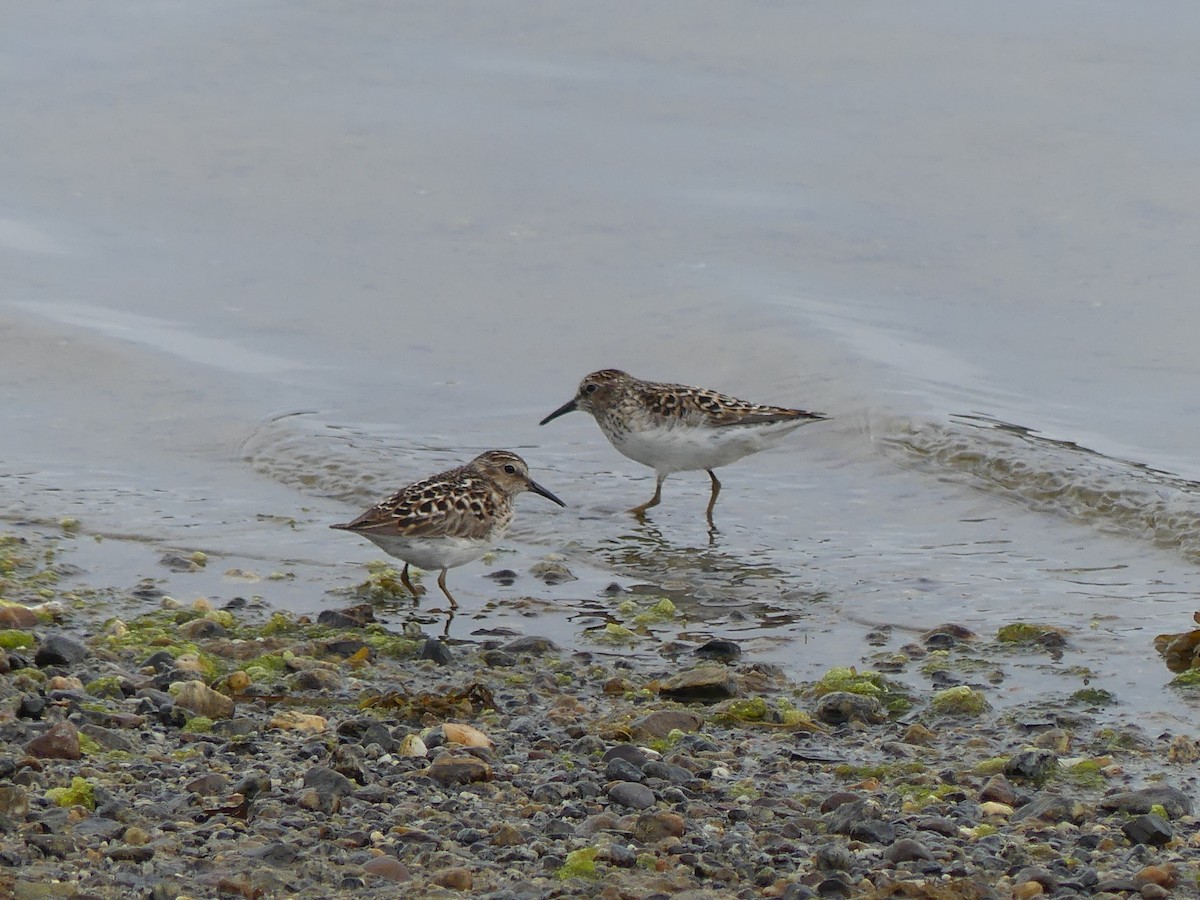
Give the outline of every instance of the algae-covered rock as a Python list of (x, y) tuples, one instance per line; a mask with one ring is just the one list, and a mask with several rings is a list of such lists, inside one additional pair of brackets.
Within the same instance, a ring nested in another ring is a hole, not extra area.
[(585, 847), (570, 852), (567, 856), (565, 862), (556, 872), (556, 877), (564, 880), (574, 878), (594, 879), (599, 877), (595, 863), (598, 852), (596, 848), (590, 847)]
[(860, 672), (851, 667), (834, 667), (827, 671), (820, 680), (811, 685), (811, 693), (818, 698), (837, 692), (843, 692), (872, 697), (879, 701), (890, 714), (902, 713), (911, 708), (912, 701), (906, 686), (887, 678), (880, 673), (869, 671)]
[(1021, 622), (1016, 622), (1000, 627), (997, 632), (997, 641), (1001, 643), (1016, 644), (1040, 644), (1045, 645), (1050, 643), (1059, 644), (1065, 643), (1065, 630), (1051, 626), (1033, 623)]
[(979, 716), (990, 708), (983, 692), (965, 685), (960, 685), (940, 691), (932, 698), (930, 707), (932, 711), (940, 715), (959, 716)]
[(34, 646), (36, 642), (34, 635), (30, 632), (18, 629), (5, 629), (0, 631), (0, 649), (6, 650), (21, 649), (29, 648)]
[(93, 785), (86, 779), (79, 776), (74, 776), (69, 787), (61, 787), (48, 789), (44, 796), (51, 802), (61, 807), (81, 806), (91, 810), (95, 810), (95, 797)]

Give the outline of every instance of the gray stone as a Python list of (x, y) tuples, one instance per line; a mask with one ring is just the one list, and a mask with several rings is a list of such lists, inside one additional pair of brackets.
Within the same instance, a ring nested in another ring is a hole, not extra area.
[(80, 641), (61, 632), (55, 632), (45, 637), (39, 642), (35, 655), (35, 664), (40, 667), (51, 666), (69, 666), (82, 661), (88, 657), (87, 647)]
[(550, 639), (536, 636), (525, 636), (514, 640), (504, 645), (500, 649), (512, 653), (526, 653), (536, 655), (541, 655), (559, 650), (558, 645)]
[(882, 820), (870, 819), (852, 825), (848, 834), (852, 839), (870, 843), (888, 845), (895, 841), (896, 833), (894, 826)]
[(626, 781), (641, 782), (643, 778), (642, 771), (634, 764), (620, 757), (614, 757), (608, 761), (605, 770), (605, 778), (610, 781)]
[(737, 678), (727, 667), (717, 664), (706, 664), (675, 674), (661, 683), (659, 691), (664, 696), (683, 701), (714, 701), (732, 698), (738, 695), (739, 691)]
[(421, 659), (433, 661), (439, 665), (447, 665), (453, 661), (453, 652), (446, 642), (433, 638), (429, 638), (424, 641), (420, 654)]
[(919, 860), (928, 860), (933, 858), (933, 854), (926, 845), (916, 839), (904, 838), (896, 841), (884, 851), (884, 858), (891, 862), (896, 863)]
[(303, 781), (305, 787), (313, 789), (322, 795), (338, 797), (344, 796), (352, 793), (354, 789), (353, 783), (345, 775), (323, 766), (316, 766), (311, 768), (305, 773)]
[(633, 809), (647, 809), (655, 804), (655, 793), (649, 788), (635, 782), (621, 781), (608, 786), (607, 795), (613, 803)]
[(1043, 749), (1034, 749), (1019, 752), (1010, 758), (1004, 767), (1004, 774), (1010, 778), (1029, 781), (1035, 784), (1044, 784), (1058, 769), (1058, 755), (1052, 751)]
[(869, 799), (862, 799), (844, 803), (824, 816), (828, 830), (832, 833), (849, 835), (855, 826), (869, 820), (879, 820), (883, 814), (879, 802)]
[(696, 778), (692, 772), (680, 766), (658, 760), (650, 760), (642, 769), (642, 774), (649, 778), (658, 778), (676, 784), (684, 784)]
[(1122, 832), (1133, 842), (1137, 844), (1147, 844), (1159, 846), (1166, 844), (1173, 838), (1173, 831), (1168, 821), (1157, 814), (1143, 814), (1125, 823), (1122, 827)]
[(1041, 885), (1047, 893), (1052, 893), (1059, 888), (1059, 879), (1045, 868), (1029, 866), (1021, 869), (1012, 878), (1015, 885), (1033, 881)]
[(1013, 822), (1034, 819), (1056, 823), (1066, 821), (1076, 824), (1083, 822), (1088, 816), (1089, 810), (1083, 803), (1055, 795), (1040, 794), (1015, 811), (1011, 818)]
[(649, 714), (633, 722), (630, 727), (632, 735), (637, 739), (642, 740), (667, 737), (671, 732), (676, 730), (687, 733), (698, 731), (705, 723), (704, 717), (690, 710), (661, 710)]
[(1118, 811), (1134, 814), (1143, 814), (1150, 813), (1154, 805), (1161, 805), (1172, 819), (1192, 814), (1192, 802), (1188, 795), (1179, 789), (1165, 785), (1158, 785), (1135, 791), (1118, 793), (1104, 798), (1098, 803), (1101, 809)]
[(601, 760), (606, 763), (614, 759), (623, 759), (639, 769), (648, 762), (649, 758), (642, 749), (632, 744), (618, 744), (605, 751)]

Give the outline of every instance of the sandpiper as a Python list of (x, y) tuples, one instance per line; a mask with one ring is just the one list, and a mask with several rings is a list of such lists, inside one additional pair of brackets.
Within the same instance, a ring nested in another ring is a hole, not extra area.
[(640, 380), (618, 369), (604, 369), (585, 376), (574, 398), (541, 420), (541, 425), (576, 409), (591, 413), (612, 445), (622, 454), (656, 471), (656, 488), (652, 499), (630, 510), (639, 517), (661, 502), (661, 490), (664, 479), (673, 472), (705, 469), (711, 478), (712, 490), (706, 513), (709, 524), (721, 485), (713, 470), (770, 446), (780, 438), (804, 424), (827, 418), (824, 414), (802, 410), (754, 404), (702, 388)]
[(519, 492), (532, 491), (564, 507), (563, 501), (530, 478), (527, 464), (520, 456), (502, 449), (484, 452), (469, 463), (406, 486), (350, 522), (330, 526), (366, 537), (387, 553), (404, 561), (401, 582), (418, 598), (423, 591), (409, 579), (409, 564), (425, 569), (441, 568), (437, 583), (454, 609), (458, 604), (445, 585), (447, 568), (459, 566), (483, 556), (507, 529), (514, 515), (514, 499)]

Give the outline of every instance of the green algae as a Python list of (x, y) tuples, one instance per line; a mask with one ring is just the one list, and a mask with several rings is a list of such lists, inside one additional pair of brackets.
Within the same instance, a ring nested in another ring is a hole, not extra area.
[(999, 643), (1018, 644), (1022, 645), (1027, 644), (1041, 643), (1049, 636), (1055, 635), (1062, 636), (1062, 630), (1053, 627), (1024, 622), (1016, 622), (1000, 627), (997, 632), (996, 639)]
[(762, 696), (724, 701), (714, 708), (711, 718), (716, 723), (729, 725), (748, 724), (758, 724), (777, 727), (818, 729), (819, 727), (806, 712), (798, 709), (786, 698), (776, 698), (773, 703)]
[(1000, 756), (983, 760), (976, 764), (974, 768), (975, 773), (981, 775), (991, 775), (1002, 773), (1007, 765), (1011, 757), (1007, 756)]
[(363, 629), (361, 634), (355, 633), (353, 637), (360, 639), (369, 646), (381, 657), (396, 659), (410, 659), (418, 656), (422, 645), (421, 641), (388, 631), (384, 626), (377, 624), (372, 624)]
[(1084, 788), (1101, 789), (1107, 785), (1107, 781), (1098, 762), (1089, 759), (1080, 761), (1070, 766), (1060, 765), (1055, 775), (1061, 780), (1077, 787)]
[(1192, 688), (1200, 686), (1200, 668), (1192, 668), (1174, 677), (1169, 683), (1170, 686), (1180, 688)]
[(44, 795), (47, 800), (61, 807), (82, 806), (90, 810), (95, 810), (95, 795), (93, 785), (86, 779), (79, 776), (74, 776), (69, 787), (52, 788), (46, 791)]
[(939, 715), (956, 716), (978, 716), (990, 708), (983, 693), (966, 685), (960, 685), (937, 692), (931, 700), (930, 707), (931, 711)]
[(594, 879), (599, 877), (595, 861), (598, 850), (592, 847), (585, 847), (569, 852), (564, 863), (555, 873), (556, 877), (562, 880), (574, 878)]
[(606, 623), (605, 628), (587, 633), (598, 643), (614, 645), (628, 645), (636, 642), (637, 636), (635, 632), (624, 626), (614, 622)]
[(81, 752), (85, 755), (94, 755), (103, 751), (103, 747), (93, 738), (83, 732), (79, 732), (77, 736)]
[(122, 677), (113, 675), (99, 677), (89, 682), (85, 687), (86, 692), (95, 697), (115, 699), (121, 699), (125, 696), (121, 686), (123, 681)]
[(677, 610), (675, 605), (670, 599), (663, 597), (653, 604), (645, 608), (633, 617), (632, 624), (642, 626), (672, 621), (677, 616)]
[(198, 734), (208, 733), (212, 732), (214, 726), (214, 722), (210, 717), (199, 715), (187, 719), (181, 729), (182, 732)]
[(36, 642), (34, 635), (30, 632), (17, 629), (4, 629), (0, 631), (0, 649), (8, 650), (17, 649), (26, 649), (34, 646)]
[(907, 687), (888, 678), (877, 672), (867, 671), (861, 672), (849, 667), (834, 667), (827, 671), (811, 688), (812, 695), (819, 697), (838, 691), (873, 697), (879, 700), (890, 714), (900, 714), (911, 708), (912, 702)]
[(1112, 692), (1097, 688), (1084, 688), (1073, 693), (1068, 697), (1067, 704), (1075, 706), (1108, 706), (1117, 703), (1116, 697)]
[[(401, 572), (385, 560), (372, 560), (366, 564), (367, 578), (353, 586), (351, 593), (355, 596), (370, 600), (383, 600), (406, 599), (411, 600), (413, 596), (401, 579)], [(419, 586), (421, 581), (421, 573), (413, 567), (409, 567), (410, 580)]]

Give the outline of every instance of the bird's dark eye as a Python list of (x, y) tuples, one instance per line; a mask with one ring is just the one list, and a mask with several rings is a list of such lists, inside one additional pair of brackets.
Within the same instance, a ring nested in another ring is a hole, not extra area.
[(588, 394), (594, 394), (598, 389), (598, 385), (593, 383), (585, 385), (584, 392)]
[(504, 471), (508, 474), (515, 474), (516, 472), (515, 466), (511, 464), (504, 465)]

